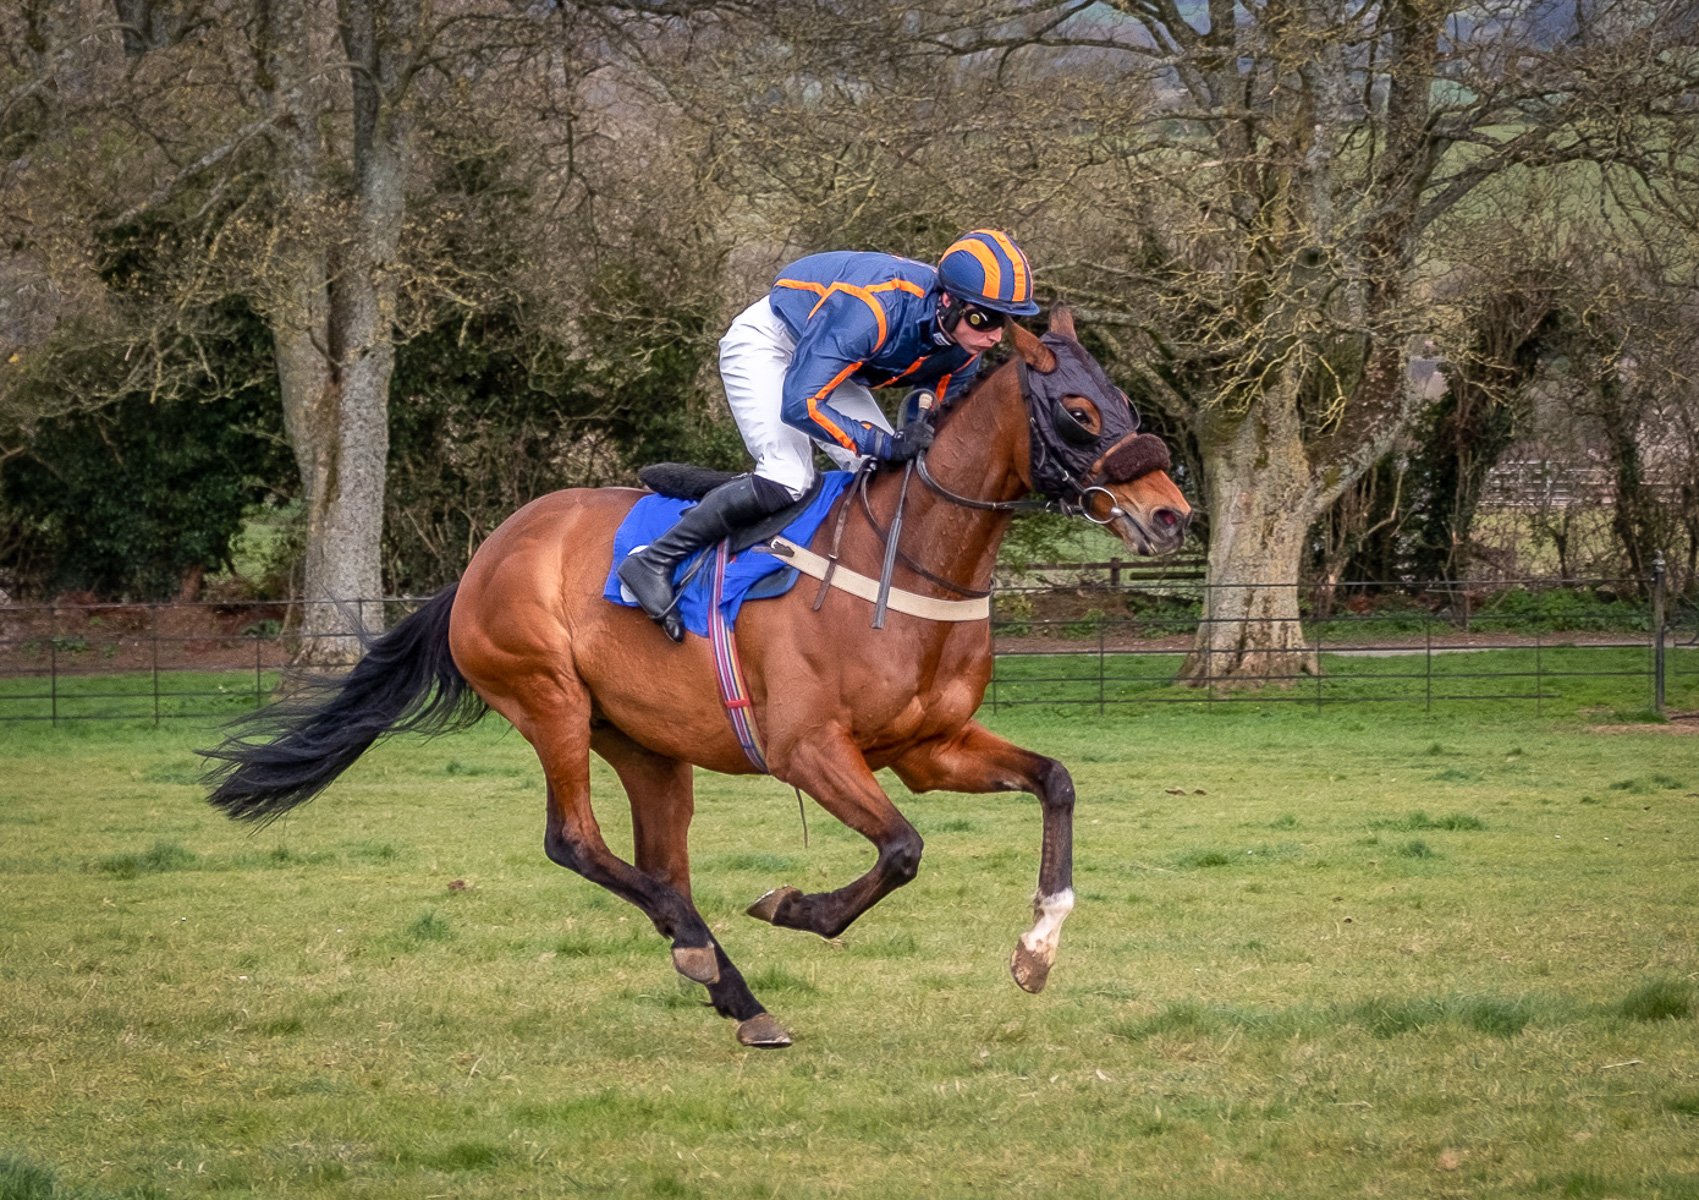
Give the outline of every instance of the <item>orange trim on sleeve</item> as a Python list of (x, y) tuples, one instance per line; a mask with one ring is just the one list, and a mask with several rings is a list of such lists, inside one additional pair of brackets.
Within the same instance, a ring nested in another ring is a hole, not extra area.
[(923, 355), (900, 372), (891, 376), (881, 383), (874, 386), (885, 387), (893, 385), (914, 371), (927, 361), (927, 356)]
[(819, 406), (823, 400), (858, 369), (863, 365), (860, 361), (849, 365), (807, 400), (808, 416), (828, 432), (833, 439), (847, 450), (859, 454), (859, 449), (855, 441), (836, 424), (827, 418), (823, 410)]

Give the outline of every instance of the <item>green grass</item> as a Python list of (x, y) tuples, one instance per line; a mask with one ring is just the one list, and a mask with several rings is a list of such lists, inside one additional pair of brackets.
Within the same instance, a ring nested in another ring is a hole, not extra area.
[[(1425, 830), (1468, 831), (1484, 830), (1486, 826), (1480, 818), (1469, 814), (1451, 814), (1435, 819), (1423, 812), (1417, 811), (1394, 818), (1374, 818), (1369, 823), (1370, 828), (1380, 830), (1411, 831)], [(1473, 780), (1477, 777), (1468, 772), (1452, 771), (1433, 776), (1435, 780), (1447, 781), (1456, 780)]]
[(1687, 979), (1656, 978), (1639, 985), (1617, 1006), (1617, 1011), (1632, 1020), (1641, 1021), (1684, 1020), (1694, 1015), (1695, 986)]
[[(1026, 996), (1008, 980), (1007, 957), (1029, 919), (1040, 830), (1037, 802), (1020, 795), (911, 797), (881, 777), (928, 840), (921, 874), (833, 943), (749, 921), (740, 910), (769, 886), (837, 887), (869, 865), (867, 845), (814, 808), (805, 848), (791, 791), (775, 781), (698, 776), (695, 899), (752, 985), (797, 1037), (787, 1052), (749, 1052), (671, 969), (665, 947), (637, 910), (550, 864), (541, 852), (542, 788), (528, 746), (497, 722), (434, 743), (406, 738), (378, 747), (309, 807), (260, 832), (229, 823), (201, 803), (190, 749), (213, 738), (206, 726), (6, 726), (0, 757), (0, 1200), (271, 1196), (946, 1197), (1699, 1197), (1699, 739), (1653, 727), (1606, 734), (1524, 704), (1418, 708), (1239, 704), (1005, 711), (987, 718), (1001, 733), (1069, 764), (1078, 787), (1076, 908), (1047, 991)], [(598, 814), (613, 845), (629, 847), (629, 819), (610, 771), (596, 767)]]

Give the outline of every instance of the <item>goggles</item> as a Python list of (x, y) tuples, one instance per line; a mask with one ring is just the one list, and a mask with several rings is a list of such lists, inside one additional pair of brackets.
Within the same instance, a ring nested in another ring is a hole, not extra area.
[(1001, 329), (1006, 323), (1008, 315), (1000, 311), (967, 305), (962, 310), (961, 321), (974, 331), (979, 332)]

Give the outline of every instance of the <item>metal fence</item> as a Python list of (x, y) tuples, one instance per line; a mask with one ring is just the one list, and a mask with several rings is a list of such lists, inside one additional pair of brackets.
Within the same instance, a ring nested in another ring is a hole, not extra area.
[[(1699, 621), (1690, 605), (1675, 604), (1660, 580), (1524, 580), (1518, 588), (1483, 597), (1457, 585), (1341, 584), (1332, 593), (1334, 609), (1303, 614), (1303, 669), (1275, 673), (1273, 687), (1247, 691), (1211, 673), (1207, 654), (1189, 683), (1174, 682), (1199, 633), (1208, 583), (1196, 562), (1160, 567), (1116, 562), (1027, 568), (1018, 580), (999, 583), (991, 624), (998, 657), (986, 702), (991, 709), (1040, 704), (1106, 709), (1113, 704), (1374, 703), (1529, 702), (1536, 708), (1581, 696), (1616, 709), (1699, 708)], [(300, 603), (86, 604), (0, 605), (0, 722), (166, 721), (233, 717), (264, 703), (306, 647)], [(383, 602), (390, 623), (419, 601), (394, 597)]]
[(1176, 578), (1144, 566), (1113, 560), (1102, 563), (1044, 564), (1023, 568), (1024, 586), (999, 588), (994, 620), (999, 655), (986, 703), (993, 711), (1007, 706), (1278, 703), (1313, 704), (1404, 703), (1428, 709), (1449, 702), (1528, 702), (1537, 713), (1552, 703), (1627, 713), (1699, 707), (1699, 613), (1667, 592), (1661, 564), (1650, 578), (1525, 579), (1496, 582), (1490, 592), (1470, 584), (1344, 581), (1323, 590), (1312, 584), (1251, 584), (1233, 588), (1293, 588), (1303, 601), (1293, 637), (1272, 648), (1244, 650), (1243, 657), (1267, 656), (1254, 690), (1222, 664), (1237, 656), (1211, 648), (1237, 639), (1203, 636), (1211, 625), (1243, 624), (1209, 617), (1211, 584), (1198, 564), (1186, 564)]
[[(122, 604), (62, 603), (0, 606), (0, 722), (152, 721), (233, 717), (267, 702), (289, 664), (299, 661), (314, 636), (303, 632), (309, 603), (221, 602)], [(381, 601), (386, 623), (397, 619), (423, 599), (394, 598)], [(345, 614), (366, 610), (368, 605), (322, 603), (337, 612), (339, 628), (347, 629)], [(345, 640), (346, 632), (316, 636)]]

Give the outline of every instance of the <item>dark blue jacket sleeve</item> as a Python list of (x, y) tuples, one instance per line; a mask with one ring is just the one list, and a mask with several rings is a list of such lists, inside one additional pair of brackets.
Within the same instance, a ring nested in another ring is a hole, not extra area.
[(847, 418), (831, 406), (828, 397), (878, 350), (884, 339), (884, 314), (873, 297), (862, 298), (851, 291), (833, 288), (814, 311), (803, 332), (784, 382), (781, 415), (785, 423), (820, 441), (831, 442), (857, 453), (878, 455), (888, 448), (888, 436), (884, 431)]

